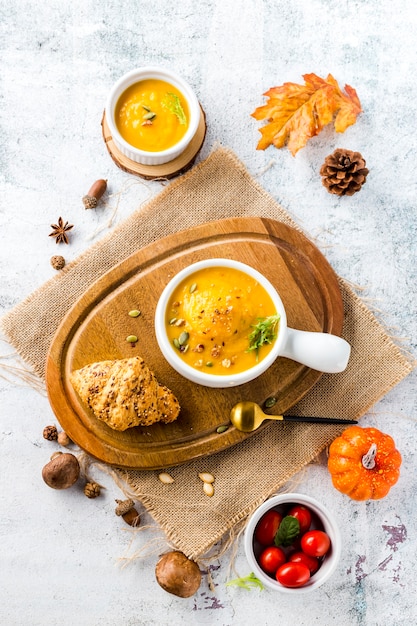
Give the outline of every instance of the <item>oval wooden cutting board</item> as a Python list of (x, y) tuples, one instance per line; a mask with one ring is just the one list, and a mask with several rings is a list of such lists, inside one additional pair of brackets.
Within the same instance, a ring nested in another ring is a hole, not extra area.
[[(343, 323), (343, 305), (336, 274), (316, 246), (301, 233), (280, 222), (264, 218), (231, 218), (205, 224), (159, 240), (138, 251), (104, 275), (84, 293), (64, 318), (53, 340), (47, 357), (46, 380), (50, 403), (62, 427), (74, 442), (97, 459), (121, 468), (154, 469), (177, 465), (198, 457), (212, 454), (244, 440), (249, 436), (231, 426), (222, 434), (216, 433), (219, 426), (229, 424), (230, 409), (239, 401), (252, 400), (262, 405), (267, 398), (275, 395), (277, 402), (270, 412), (276, 414), (286, 413), (320, 379), (321, 373), (281, 357), (259, 378), (239, 387), (224, 389), (211, 389), (189, 382), (174, 371), (162, 356), (155, 338), (153, 319), (158, 298), (166, 284), (178, 271), (192, 263), (205, 258), (233, 258), (252, 266), (264, 274), (276, 287), (286, 308), (289, 326), (297, 329), (341, 334)], [(88, 407), (82, 404), (69, 381), (70, 372), (92, 362), (130, 357), (139, 354), (161, 382), (170, 388), (179, 399), (181, 410), (178, 420), (172, 424), (133, 428), (123, 432), (114, 431), (93, 416)], [(126, 342), (126, 336), (134, 334), (139, 341), (133, 346)], [(140, 309), (140, 317), (132, 318), (127, 313), (133, 309)]]

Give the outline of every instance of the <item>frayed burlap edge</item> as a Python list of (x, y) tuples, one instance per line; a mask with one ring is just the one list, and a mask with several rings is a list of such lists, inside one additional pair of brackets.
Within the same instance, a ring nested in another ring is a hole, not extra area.
[[(217, 147), (206, 160), (198, 164), (186, 174), (171, 183), (123, 222), (94, 244), (66, 267), (60, 274), (55, 276), (3, 317), (1, 324), (6, 334), (24, 361), (33, 368), (39, 376), (44, 377), (44, 364), (33, 358), (33, 354), (27, 354), (34, 337), (29, 337), (27, 345), (22, 344), (22, 321), (31, 305), (40, 299), (52, 296), (57, 285), (63, 285), (81, 265), (91, 263), (97, 253), (107, 246), (114, 255), (107, 258), (107, 264), (100, 268), (103, 273), (131, 254), (134, 250), (112, 250), (110, 244), (130, 228), (139, 220), (145, 235), (138, 243), (138, 248), (159, 238), (154, 233), (148, 236), (147, 229), (155, 218), (155, 209), (180, 187), (196, 176), (217, 159), (227, 166), (232, 165), (242, 178), (265, 202), (264, 212), (260, 216), (279, 219), (300, 231), (304, 232), (284, 209), (252, 178), (243, 165), (230, 150)], [(132, 473), (111, 469), (113, 477), (117, 476), (125, 485), (126, 490), (140, 500), (166, 535), (166, 539), (178, 548), (183, 550), (190, 558), (197, 558), (212, 550), (214, 545), (223, 538), (227, 545), (233, 544), (236, 534), (254, 509), (267, 498), (285, 485), (288, 480), (302, 468), (316, 458), (327, 446), (327, 442), (323, 442), (304, 457), (302, 462), (283, 475), (273, 484), (258, 490), (257, 497), (224, 521), (210, 537), (201, 542), (198, 547), (190, 547), (173, 526), (166, 521), (155, 504), (155, 496), (142, 491), (139, 485), (135, 483)], [(401, 364), (401, 372), (390, 378), (390, 382), (373, 395), (353, 417), (360, 417), (380, 398), (412, 371), (415, 365), (405, 356), (405, 352), (384, 332), (387, 348)], [(374, 327), (381, 329), (381, 325), (344, 279), (339, 279), (342, 290)], [(73, 295), (74, 299), (63, 303), (58, 310), (61, 319), (78, 295), (76, 291)], [(168, 235), (177, 231), (178, 223), (166, 221), (164, 234)], [(79, 296), (100, 274), (89, 277), (92, 281), (79, 284)], [(192, 215), (191, 223), (186, 224), (188, 228), (202, 222)], [(337, 436), (341, 429), (334, 427), (329, 437)], [(249, 217), (253, 214), (249, 210), (242, 214)], [(45, 352), (45, 346), (40, 350)]]

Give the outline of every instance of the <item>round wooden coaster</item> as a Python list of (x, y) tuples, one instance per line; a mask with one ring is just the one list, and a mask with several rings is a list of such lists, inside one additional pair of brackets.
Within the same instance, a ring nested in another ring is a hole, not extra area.
[(103, 138), (110, 155), (118, 167), (127, 172), (149, 180), (163, 178), (171, 178), (181, 174), (191, 167), (204, 142), (206, 131), (205, 113), (200, 105), (201, 114), (199, 124), (196, 132), (192, 140), (183, 153), (173, 160), (167, 163), (160, 165), (144, 165), (136, 162), (123, 155), (114, 143), (107, 124), (105, 110), (101, 121)]

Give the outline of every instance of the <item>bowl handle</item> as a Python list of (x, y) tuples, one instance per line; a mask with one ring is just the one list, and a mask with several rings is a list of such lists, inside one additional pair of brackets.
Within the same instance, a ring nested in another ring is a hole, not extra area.
[(338, 373), (344, 371), (347, 366), (350, 355), (351, 348), (348, 342), (337, 336), (326, 333), (301, 331), (287, 328), (284, 346), (279, 355), (286, 357), (316, 370), (327, 373)]

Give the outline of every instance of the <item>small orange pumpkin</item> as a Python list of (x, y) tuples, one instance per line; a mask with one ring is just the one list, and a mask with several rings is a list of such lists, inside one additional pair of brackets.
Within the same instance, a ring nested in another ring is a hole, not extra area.
[(387, 495), (390, 489), (397, 481), (399, 477), (402, 458), (400, 453), (396, 448), (393, 438), (372, 427), (364, 428), (355, 425), (348, 428), (337, 438), (332, 443), (329, 449), (328, 468), (335, 488), (355, 500), (381, 499)]

